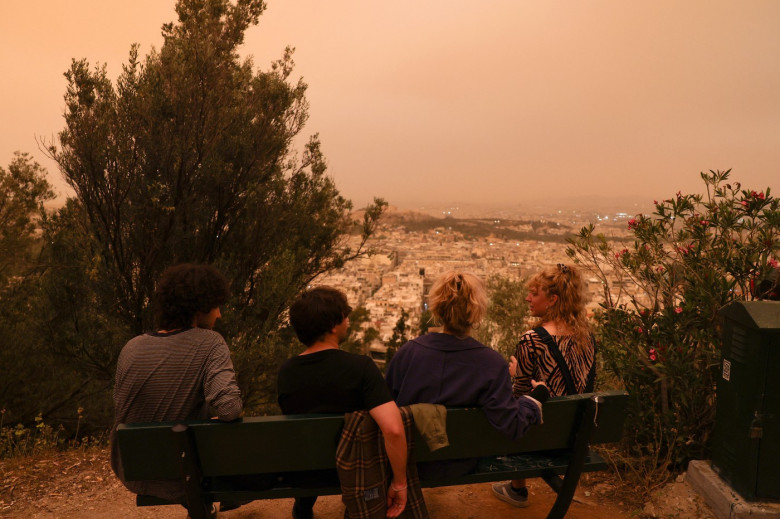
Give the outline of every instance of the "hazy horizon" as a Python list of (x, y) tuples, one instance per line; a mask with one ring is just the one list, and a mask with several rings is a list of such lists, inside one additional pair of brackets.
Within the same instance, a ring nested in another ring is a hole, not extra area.
[[(301, 137), (319, 132), (330, 173), (343, 195), (360, 207), (376, 195), (403, 209), (463, 204), (511, 206), (598, 200), (643, 204), (682, 192), (703, 192), (699, 171), (733, 168), (732, 179), (754, 190), (775, 186), (780, 168), (780, 30), (780, 1), (598, 1), (584, 2), (496, 0), (483, 3), (443, 1), (378, 3), (355, 0), (270, 0), (258, 26), (249, 29), (242, 55), (253, 55), (256, 68), (268, 69), (288, 45), (296, 47), (294, 78), (302, 76), (309, 86), (310, 119)], [(0, 56), (5, 78), (0, 84), (0, 166), (7, 167), (16, 150), (27, 152), (48, 169), (58, 192), (68, 192), (54, 164), (39, 151), (34, 136), (49, 140), (63, 128), (65, 73), (72, 58), (106, 64), (110, 77), (116, 78), (133, 42), (139, 43), (142, 56), (162, 44), (160, 25), (176, 19), (173, 0), (144, 0), (116, 3), (79, 0), (57, 3), (34, 0), (6, 5), (0, 24)]]

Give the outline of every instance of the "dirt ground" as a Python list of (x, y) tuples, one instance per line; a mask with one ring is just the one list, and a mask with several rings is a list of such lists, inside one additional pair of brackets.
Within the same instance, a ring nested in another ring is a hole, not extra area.
[[(106, 448), (85, 451), (73, 451), (43, 456), (0, 461), (0, 518), (105, 519), (121, 517), (136, 518), (184, 519), (186, 515), (182, 507), (174, 506), (136, 508), (133, 495), (124, 488), (111, 472)], [(616, 485), (608, 474), (584, 475), (567, 517), (571, 519), (613, 519), (646, 518), (714, 519), (713, 515), (682, 478), (666, 486), (644, 505), (632, 502), (632, 492)], [(426, 503), (432, 519), (493, 519), (512, 517), (527, 519), (545, 518), (554, 500), (554, 493), (540, 480), (529, 480), (530, 506), (524, 509), (517, 509), (494, 498), (489, 483), (424, 490)], [(291, 518), (292, 499), (253, 502), (238, 509), (219, 514), (223, 519)], [(342, 519), (344, 510), (339, 496), (321, 497), (315, 507), (315, 518), (320, 519)]]

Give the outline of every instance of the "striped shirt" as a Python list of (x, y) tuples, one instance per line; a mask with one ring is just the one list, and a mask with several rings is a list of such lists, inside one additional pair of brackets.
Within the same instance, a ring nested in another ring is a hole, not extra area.
[[(522, 335), (516, 347), (515, 356), (518, 360), (517, 375), (513, 385), (513, 392), (515, 396), (526, 395), (532, 391), (531, 379), (541, 382), (545, 382), (549, 389), (551, 396), (561, 396), (567, 394), (565, 381), (554, 358), (544, 343), (535, 331), (531, 330)], [(594, 349), (592, 340), (580, 351), (572, 335), (550, 335), (558, 347), (570, 371), (578, 393), (582, 393), (586, 386), (589, 372), (594, 360)]]
[[(221, 335), (211, 329), (191, 328), (165, 334), (146, 334), (133, 338), (123, 347), (118, 360), (114, 392), (115, 420), (111, 434), (112, 454), (112, 468), (124, 483), (118, 449), (115, 440), (117, 424), (125, 423), (179, 421), (205, 419), (215, 416), (228, 422), (239, 417), (242, 410), (242, 403), (228, 347)], [(129, 489), (138, 494), (152, 495), (173, 500), (183, 500), (183, 488), (180, 482), (124, 482)]]

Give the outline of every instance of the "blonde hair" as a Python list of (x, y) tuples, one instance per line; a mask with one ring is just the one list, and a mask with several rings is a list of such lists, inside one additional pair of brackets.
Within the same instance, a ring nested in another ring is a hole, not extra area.
[(557, 264), (557, 266), (545, 268), (533, 276), (528, 283), (528, 288), (541, 290), (548, 296), (557, 295), (557, 301), (549, 306), (544, 315), (537, 320), (536, 327), (547, 321), (562, 321), (571, 331), (578, 348), (583, 349), (590, 341), (590, 328), (585, 309), (588, 299), (584, 281), (578, 269), (572, 265)]
[(465, 335), (473, 328), (477, 327), (486, 313), (487, 309), (487, 296), (484, 283), (476, 276), (467, 272), (450, 271), (441, 275), (434, 283), (428, 298), (431, 313), (438, 322), (443, 325), (445, 331), (460, 335)]

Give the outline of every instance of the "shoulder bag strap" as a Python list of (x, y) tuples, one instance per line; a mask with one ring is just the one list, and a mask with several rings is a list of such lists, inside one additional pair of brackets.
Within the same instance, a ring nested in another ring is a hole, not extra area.
[(555, 360), (562, 375), (566, 386), (567, 394), (571, 395), (578, 394), (568, 366), (565, 361), (555, 341), (545, 328), (541, 326), (533, 329), (547, 347)]
[(593, 392), (595, 383), (596, 369), (596, 363), (597, 343), (594, 335), (590, 333), (590, 338), (592, 342), (593, 346), (593, 361), (590, 369), (588, 375), (584, 392), (589, 393)]

